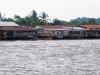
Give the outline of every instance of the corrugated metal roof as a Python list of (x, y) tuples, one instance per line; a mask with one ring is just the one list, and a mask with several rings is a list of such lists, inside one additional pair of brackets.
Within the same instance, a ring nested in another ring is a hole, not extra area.
[(79, 27), (74, 27), (71, 29), (78, 30), (86, 30), (86, 29)]
[(59, 29), (50, 29), (46, 28), (43, 30), (71, 30), (69, 29), (63, 29), (61, 28), (62, 29), (57, 28)]
[(86, 28), (98, 29), (100, 29), (100, 26), (98, 25), (80, 25), (81, 27)]
[(55, 26), (38, 26), (44, 29), (45, 30), (86, 30), (86, 29), (79, 27), (69, 27), (62, 25), (64, 26), (59, 25)]
[(16, 26), (18, 27), (4, 27), (0, 28), (0, 30), (11, 31), (32, 31), (37, 30), (33, 28), (28, 26), (23, 26), (25, 27), (21, 26)]
[(68, 27), (60, 26), (39, 26), (39, 27), (44, 29), (45, 30), (68, 30), (72, 29), (72, 27)]
[(47, 28), (52, 29), (58, 28), (61, 28), (63, 26), (38, 26), (41, 28), (45, 28), (43, 29)]
[(19, 26), (19, 25), (13, 22), (0, 22), (0, 26)]

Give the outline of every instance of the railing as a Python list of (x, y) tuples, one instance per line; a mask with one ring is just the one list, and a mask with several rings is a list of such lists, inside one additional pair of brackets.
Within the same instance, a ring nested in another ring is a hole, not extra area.
[(12, 36), (17, 37), (28, 37), (28, 34), (22, 34), (18, 33), (20, 34), (15, 34)]

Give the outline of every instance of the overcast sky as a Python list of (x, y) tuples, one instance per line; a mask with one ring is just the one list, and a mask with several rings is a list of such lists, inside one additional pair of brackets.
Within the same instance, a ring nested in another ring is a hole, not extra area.
[(74, 19), (78, 17), (87, 17), (96, 18), (100, 17), (100, 0), (0, 0), (0, 12), (2, 12), (2, 14), (6, 14), (5, 18), (6, 17), (11, 17), (11, 18), (16, 14), (22, 16), (20, 17), (24, 17), (28, 15), (32, 10), (36, 10), (36, 11), (39, 15), (41, 12), (45, 12), (49, 15), (49, 19), (57, 18), (61, 20), (70, 21), (68, 20)]

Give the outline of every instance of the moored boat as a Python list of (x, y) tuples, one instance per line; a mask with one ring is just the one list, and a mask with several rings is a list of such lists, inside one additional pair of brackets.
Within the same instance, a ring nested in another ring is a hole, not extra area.
[(52, 40), (52, 37), (48, 37), (46, 38), (41, 38), (44, 40)]

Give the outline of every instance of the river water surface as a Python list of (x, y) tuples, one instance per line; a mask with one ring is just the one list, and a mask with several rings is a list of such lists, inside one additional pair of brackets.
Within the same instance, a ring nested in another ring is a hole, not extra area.
[(51, 41), (39, 40), (37, 41), (0, 41), (0, 75), (100, 75), (100, 40), (55, 40)]

